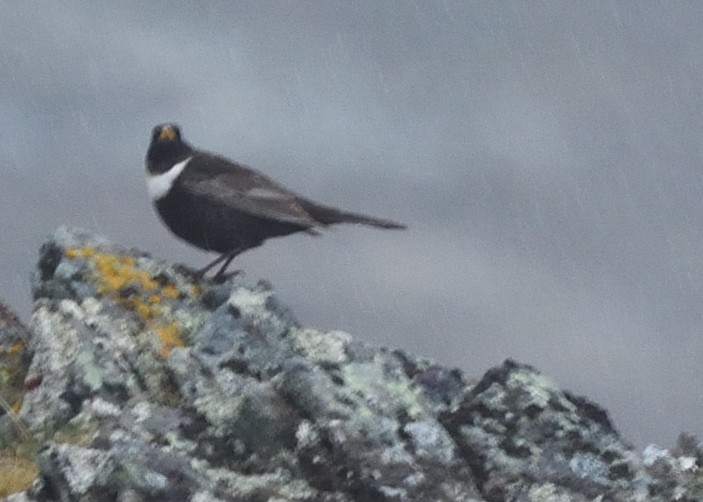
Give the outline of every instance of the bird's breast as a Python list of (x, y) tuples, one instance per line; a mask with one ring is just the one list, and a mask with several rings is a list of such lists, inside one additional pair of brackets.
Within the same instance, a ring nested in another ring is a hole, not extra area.
[(172, 188), (175, 181), (186, 167), (192, 158), (192, 156), (182, 161), (175, 164), (169, 169), (163, 173), (155, 174), (148, 173), (146, 179), (147, 189), (152, 200), (156, 201), (166, 196)]

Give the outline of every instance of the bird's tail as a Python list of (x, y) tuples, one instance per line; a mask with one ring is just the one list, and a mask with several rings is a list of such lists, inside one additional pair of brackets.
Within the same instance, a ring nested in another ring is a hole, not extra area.
[(319, 205), (306, 201), (304, 208), (316, 221), (324, 225), (328, 225), (340, 223), (353, 223), (366, 225), (386, 229), (406, 229), (407, 225), (390, 220), (378, 218), (362, 214), (344, 211), (331, 207)]

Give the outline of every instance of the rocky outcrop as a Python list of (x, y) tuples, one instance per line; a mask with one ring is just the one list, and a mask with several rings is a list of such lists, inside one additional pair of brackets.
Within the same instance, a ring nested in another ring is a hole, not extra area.
[(189, 271), (75, 229), (62, 228), (43, 245), (33, 285), (36, 304), (29, 329), (24, 328), (5, 310), (0, 310), (0, 336), (1, 393), (8, 403), (0, 413), (0, 449), (30, 449), (39, 474), (32, 485), (7, 500), (336, 501), (598, 501), (702, 500), (703, 482), (697, 469), (703, 459), (698, 442), (685, 436), (675, 451), (652, 449), (643, 460), (619, 436), (603, 408), (563, 391), (532, 367), (508, 360), (473, 383), (456, 371), (408, 353), (369, 346), (342, 332), (323, 333), (300, 326), (265, 283), (253, 284), (236, 277), (221, 284), (194, 280)]

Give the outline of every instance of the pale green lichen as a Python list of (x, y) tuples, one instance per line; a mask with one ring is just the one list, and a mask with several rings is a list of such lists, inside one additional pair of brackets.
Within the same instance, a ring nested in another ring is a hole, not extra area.
[[(383, 369), (379, 364), (363, 363), (353, 363), (342, 366), (342, 376), (347, 387), (352, 391), (362, 396), (368, 397), (375, 396), (373, 401), (364, 401), (365, 405), (359, 407), (358, 412), (360, 416), (369, 418), (376, 415), (378, 409), (385, 408), (390, 402), (395, 407), (404, 408), (410, 419), (414, 420), (425, 417), (424, 409), (420, 402), (421, 398), (419, 391), (411, 386), (407, 379), (400, 377), (396, 380), (389, 380), (383, 373)], [(379, 398), (381, 396), (386, 396), (389, 398)]]
[(347, 362), (348, 358), (346, 351), (351, 341), (351, 336), (341, 331), (334, 331), (326, 333), (321, 333), (315, 330), (309, 329), (293, 329), (290, 335), (292, 342), (293, 349), (311, 361), (320, 364), (330, 364), (339, 365)]
[(87, 352), (81, 352), (76, 359), (76, 363), (82, 368), (83, 382), (94, 392), (100, 389), (103, 384), (101, 370), (95, 366), (95, 362), (93, 356)]

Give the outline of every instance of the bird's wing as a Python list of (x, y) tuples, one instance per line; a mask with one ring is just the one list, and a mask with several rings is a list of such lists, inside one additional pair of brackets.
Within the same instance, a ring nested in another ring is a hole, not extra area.
[(188, 175), (181, 178), (182, 186), (192, 193), (213, 198), (235, 211), (240, 211), (261, 218), (298, 225), (309, 229), (325, 225), (317, 221), (302, 207), (296, 194), (282, 187), (263, 175), (247, 167), (233, 162), (225, 158), (208, 154), (194, 156), (187, 167)]

